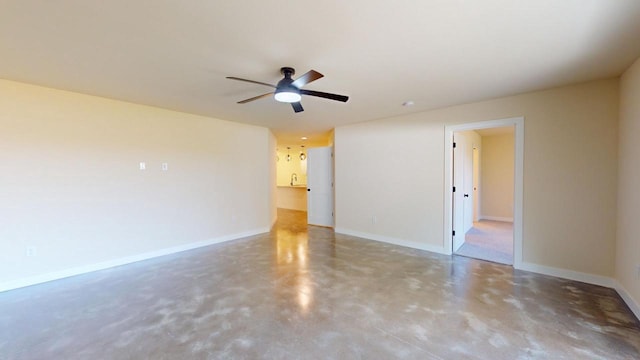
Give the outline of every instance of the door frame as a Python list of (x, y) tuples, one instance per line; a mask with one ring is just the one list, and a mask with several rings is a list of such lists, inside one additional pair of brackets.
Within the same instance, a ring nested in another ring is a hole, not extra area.
[(452, 254), (452, 222), (453, 212), (452, 208), (453, 194), (453, 164), (452, 160), (453, 146), (453, 133), (459, 131), (474, 130), (499, 127), (514, 126), (515, 137), (514, 192), (514, 223), (513, 221), (514, 252), (513, 267), (517, 269), (521, 269), (523, 260), (523, 172), (524, 150), (524, 116), (511, 118), (485, 121), (445, 126), (444, 157), (444, 183), (445, 187), (444, 192), (445, 196), (444, 201), (444, 249), (446, 254)]

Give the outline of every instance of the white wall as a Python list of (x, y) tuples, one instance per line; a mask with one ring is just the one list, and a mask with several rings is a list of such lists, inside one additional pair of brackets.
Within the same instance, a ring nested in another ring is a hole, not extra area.
[(513, 221), (514, 185), (514, 162), (515, 158), (514, 143), (514, 134), (499, 134), (501, 135), (482, 136), (482, 142), (481, 165), (482, 163), (481, 176), (481, 218), (493, 220), (509, 221)]
[(640, 101), (640, 58), (634, 65), (623, 74), (620, 84), (620, 122), (619, 145), (618, 208), (616, 266), (615, 272), (616, 278), (635, 303), (635, 314), (640, 317), (640, 256), (640, 237), (637, 224), (640, 213), (640, 159)]
[[(18, 284), (27, 279), (134, 256), (252, 233), (268, 231), (275, 214), (273, 159), (274, 152), (269, 150), (275, 143), (268, 129), (57, 90), (0, 80), (0, 284)], [(37, 257), (25, 257), (25, 248), (37, 246)], [(147, 170), (139, 171), (139, 162), (146, 162)], [(162, 162), (169, 163), (168, 171), (161, 171)]]
[[(612, 79), (491, 100), (342, 127), (335, 129), (336, 193), (336, 227), (338, 231), (434, 250), (443, 250), (444, 197), (444, 126), (449, 125), (525, 116), (523, 249), (525, 262), (583, 273), (604, 276), (613, 276), (615, 244), (617, 165), (618, 80)], [(377, 222), (372, 222), (372, 216), (377, 216)]]

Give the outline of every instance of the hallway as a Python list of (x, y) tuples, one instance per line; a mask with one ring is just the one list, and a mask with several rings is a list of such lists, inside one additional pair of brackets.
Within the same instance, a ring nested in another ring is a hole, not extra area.
[(188, 358), (209, 359), (393, 359), (621, 359), (640, 358), (640, 324), (612, 289), (515, 270), (509, 266), (466, 258), (441, 255), (333, 233), (332, 229), (305, 225), (306, 212), (279, 209), (277, 225), (268, 233), (0, 294), (0, 359), (184, 359)]

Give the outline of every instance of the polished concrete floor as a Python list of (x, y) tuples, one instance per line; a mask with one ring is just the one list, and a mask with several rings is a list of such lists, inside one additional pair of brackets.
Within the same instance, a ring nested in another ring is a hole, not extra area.
[(509, 265), (513, 265), (513, 223), (487, 220), (481, 220), (473, 223), (472, 227), (465, 235), (465, 242), (456, 252), (457, 255), (465, 256), (483, 260), (491, 261)]
[(332, 233), (330, 229), (305, 226), (303, 212), (279, 211), (279, 225), (270, 233), (0, 294), (0, 359), (404, 359), (640, 359), (640, 325), (614, 290), (515, 270), (508, 266), (460, 257), (445, 256)]

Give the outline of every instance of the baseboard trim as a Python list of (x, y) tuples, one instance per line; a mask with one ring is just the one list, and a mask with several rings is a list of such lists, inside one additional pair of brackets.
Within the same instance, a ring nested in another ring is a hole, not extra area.
[(564, 269), (546, 266), (527, 262), (522, 262), (518, 268), (518, 269), (561, 278), (597, 285), (610, 288), (614, 288), (614, 281), (612, 278)]
[(640, 320), (640, 305), (629, 293), (619, 281), (613, 279), (614, 283), (614, 288), (630, 309), (634, 314), (636, 318)]
[(115, 267), (132, 263), (181, 252), (212, 245), (224, 242), (269, 232), (269, 228), (260, 228), (239, 233), (227, 235), (203, 241), (176, 246), (111, 260), (83, 266), (75, 267), (67, 269), (0, 283), (0, 292), (7, 291), (29, 286), (83, 274)]
[[(613, 278), (547, 266), (526, 262), (522, 262), (517, 269), (560, 278), (582, 282), (614, 289), (621, 297), (637, 318), (640, 319), (640, 306), (619, 282)], [(444, 248), (431, 245), (424, 244), (373, 234), (342, 228), (336, 228), (334, 232), (338, 233), (386, 243), (438, 253), (440, 254), (451, 255), (451, 252), (447, 252)]]
[[(3, 292), (88, 273), (168, 255), (252, 236), (269, 232), (269, 228), (261, 228), (239, 233), (227, 235), (212, 239), (158, 250), (84, 266), (77, 267), (6, 282), (0, 284), (0, 292)], [(617, 280), (607, 277), (530, 263), (524, 262), (517, 269), (562, 278), (612, 288), (616, 291), (638, 319), (640, 319), (640, 305)], [(336, 233), (358, 237), (370, 240), (447, 255), (452, 255), (442, 247), (414, 242), (385, 236), (341, 228), (335, 228)]]
[(493, 221), (508, 222), (512, 222), (514, 221), (513, 217), (506, 217), (488, 216), (483, 215), (478, 217), (479, 220), (488, 220)]
[(636, 318), (640, 320), (640, 306), (638, 303), (617, 280), (609, 277), (590, 274), (552, 267), (545, 266), (531, 263), (522, 263), (519, 269), (541, 274), (582, 282), (605, 287), (611, 288), (617, 292), (636, 317)]
[(374, 234), (348, 229), (342, 228), (335, 228), (335, 232), (346, 235), (353, 236), (375, 241), (382, 242), (405, 247), (416, 249), (423, 250), (446, 255), (451, 255), (451, 252), (446, 252), (446, 250), (442, 247), (437, 246), (428, 244), (424, 244), (406, 240)]

